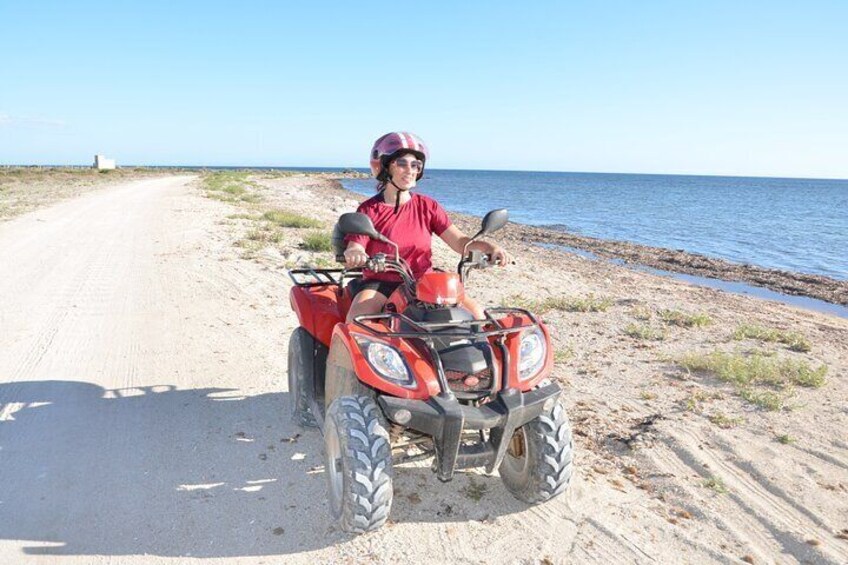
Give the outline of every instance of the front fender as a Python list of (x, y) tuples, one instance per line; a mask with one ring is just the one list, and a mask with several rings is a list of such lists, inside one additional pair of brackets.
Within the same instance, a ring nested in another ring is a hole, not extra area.
[[(391, 396), (408, 399), (426, 399), (440, 392), (436, 374), (428, 359), (424, 358), (421, 353), (399, 338), (382, 339), (344, 324), (337, 324), (333, 331), (330, 355), (328, 359), (328, 375), (337, 373), (330, 366), (353, 371), (359, 380), (370, 387)], [(353, 336), (355, 333), (370, 340), (385, 343), (400, 351), (412, 373), (416, 388), (406, 388), (385, 379), (372, 368)]]

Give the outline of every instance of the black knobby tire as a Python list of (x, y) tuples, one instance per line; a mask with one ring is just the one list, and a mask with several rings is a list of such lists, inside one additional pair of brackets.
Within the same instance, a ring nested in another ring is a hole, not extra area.
[(518, 499), (531, 504), (544, 502), (564, 492), (568, 487), (573, 468), (572, 463), (573, 449), (571, 428), (564, 408), (558, 400), (552, 408), (516, 430), (506, 454), (499, 468), (500, 475), (507, 489)]
[(313, 379), (313, 358), (314, 340), (304, 328), (298, 327), (292, 334), (289, 341), (288, 362), (288, 386), (293, 420), (300, 426), (309, 427), (317, 427), (317, 423), (311, 411), (309, 398), (304, 385)]
[(372, 398), (354, 395), (340, 397), (333, 401), (328, 410), (324, 429), (326, 470), (328, 481), (331, 514), (342, 530), (352, 533), (362, 533), (375, 530), (384, 524), (390, 512), (393, 495), (391, 446), (385, 421), (379, 408)]

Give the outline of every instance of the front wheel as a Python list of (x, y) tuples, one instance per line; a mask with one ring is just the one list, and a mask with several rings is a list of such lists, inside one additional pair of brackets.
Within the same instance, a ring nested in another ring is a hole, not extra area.
[(507, 489), (518, 499), (530, 504), (534, 504), (546, 501), (562, 493), (567, 489), (572, 473), (572, 455), (573, 449), (571, 428), (564, 408), (558, 400), (550, 410), (545, 412), (515, 431), (503, 460), (499, 468), (500, 475)]
[(366, 396), (351, 395), (338, 397), (330, 404), (325, 423), (325, 466), (328, 479), (330, 510), (333, 518), (345, 532), (360, 533), (376, 530), (384, 524), (389, 514), (393, 498), (392, 475), (392, 460), (389, 436), (382, 413), (373, 399)]

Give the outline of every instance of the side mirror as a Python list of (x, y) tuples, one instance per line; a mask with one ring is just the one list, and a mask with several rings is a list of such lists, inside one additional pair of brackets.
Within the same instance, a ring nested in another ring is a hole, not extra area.
[(482, 226), (478, 235), (488, 234), (498, 230), (505, 226), (508, 220), (508, 213), (507, 209), (498, 209), (490, 211), (486, 214), (482, 221)]
[(332, 241), (337, 261), (343, 263), (345, 246), (344, 239), (344, 235), (355, 234), (364, 235), (376, 240), (387, 243), (395, 248), (395, 259), (399, 261), (399, 250), (396, 244), (378, 232), (375, 228), (370, 218), (362, 213), (346, 213), (341, 215), (334, 229)]
[(373, 239), (383, 240), (383, 236), (376, 231), (370, 218), (364, 214), (355, 212), (342, 214), (339, 219), (337, 224), (341, 232), (346, 235), (353, 234), (365, 235)]
[(470, 244), (482, 236), (498, 230), (505, 226), (508, 220), (508, 213), (507, 209), (497, 209), (489, 212), (483, 217), (481, 229), (472, 237), (469, 240), (464, 247), (462, 254), (464, 258), (467, 253), (467, 249)]

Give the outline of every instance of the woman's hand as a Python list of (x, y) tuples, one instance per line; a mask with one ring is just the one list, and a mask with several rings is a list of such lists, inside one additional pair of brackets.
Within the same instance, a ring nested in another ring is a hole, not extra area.
[(495, 244), (491, 244), (491, 249), (489, 253), (492, 262), (502, 267), (503, 267), (509, 262), (510, 258), (506, 251), (501, 247)]
[(368, 256), (362, 246), (353, 243), (344, 251), (345, 263), (346, 268), (356, 268), (364, 266), (368, 260)]

